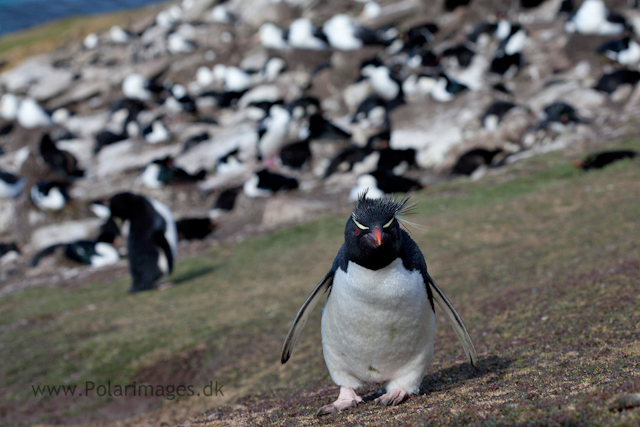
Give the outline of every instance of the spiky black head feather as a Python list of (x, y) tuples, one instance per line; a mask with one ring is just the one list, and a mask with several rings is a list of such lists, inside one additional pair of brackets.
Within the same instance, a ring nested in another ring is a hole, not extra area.
[(385, 267), (401, 255), (402, 243), (402, 237), (398, 217), (407, 211), (408, 207), (406, 205), (408, 198), (398, 199), (391, 197), (386, 197), (379, 199), (366, 198), (367, 192), (360, 194), (357, 203), (345, 227), (345, 255), (347, 260), (372, 270), (377, 270)]
[(367, 198), (368, 189), (359, 194), (357, 203), (352, 213), (352, 218), (359, 222), (368, 222), (379, 219), (386, 219), (385, 223), (392, 218), (407, 214), (410, 207), (406, 205), (410, 197), (396, 198), (389, 196), (377, 199)]

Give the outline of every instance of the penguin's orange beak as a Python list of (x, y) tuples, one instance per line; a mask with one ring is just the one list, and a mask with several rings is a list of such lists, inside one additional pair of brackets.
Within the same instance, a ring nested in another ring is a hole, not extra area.
[(379, 227), (375, 227), (372, 234), (368, 234), (367, 236), (371, 243), (376, 247), (380, 247), (382, 243), (382, 233)]

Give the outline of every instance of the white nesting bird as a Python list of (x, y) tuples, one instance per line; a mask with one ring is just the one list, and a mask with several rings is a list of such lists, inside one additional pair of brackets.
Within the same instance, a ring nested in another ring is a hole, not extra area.
[(0, 100), (0, 115), (3, 119), (12, 121), (16, 119), (19, 103), (17, 96), (11, 93), (5, 93)]
[(25, 98), (20, 104), (18, 108), (16, 117), (20, 125), (25, 128), (30, 129), (45, 126), (50, 126), (52, 123), (51, 117), (45, 111), (33, 98)]
[(269, 115), (262, 120), (259, 126), (258, 133), (259, 134), (258, 149), (259, 153), (263, 160), (268, 162), (274, 158), (279, 153), (280, 149), (284, 144), (289, 131), (291, 116), (288, 110), (284, 107), (275, 103), (269, 110)]
[(284, 30), (283, 30), (272, 23), (266, 23), (261, 26), (259, 30), (258, 35), (260, 42), (264, 47), (269, 49), (284, 50), (289, 49), (289, 46), (286, 40)]
[(359, 176), (354, 187), (351, 188), (349, 195), (349, 200), (354, 202), (358, 201), (359, 195), (367, 191), (366, 197), (372, 199), (380, 199), (386, 194), (377, 187), (377, 181), (375, 177), (369, 174), (365, 174), (360, 176)]
[(115, 25), (111, 27), (109, 32), (110, 36), (112, 42), (118, 44), (123, 44), (129, 42), (131, 37), (129, 33), (123, 29), (119, 25)]
[(569, 33), (575, 32), (586, 35), (615, 35), (623, 33), (626, 28), (623, 17), (616, 15), (612, 15), (602, 0), (585, 0), (577, 11), (565, 24), (565, 31)]
[(124, 80), (122, 84), (122, 89), (124, 96), (130, 99), (148, 100), (152, 97), (152, 93), (147, 89), (149, 82), (145, 77), (138, 73), (134, 73), (127, 76)]
[(376, 94), (386, 101), (394, 100), (400, 94), (400, 84), (393, 79), (391, 77), (389, 68), (383, 65), (378, 66), (370, 64), (362, 68), (361, 72), (362, 76), (367, 77)]
[(194, 51), (196, 47), (195, 43), (187, 39), (181, 34), (177, 32), (174, 32), (169, 35), (167, 39), (167, 50), (172, 54), (185, 53), (189, 53)]
[(155, 144), (166, 141), (170, 139), (170, 134), (160, 119), (155, 119), (152, 123), (143, 130), (143, 135), (146, 141), (151, 144)]
[(321, 39), (316, 36), (318, 31), (318, 30), (313, 27), (311, 21), (306, 18), (299, 18), (290, 25), (288, 37), (288, 44), (292, 47), (297, 49), (320, 50), (326, 49), (327, 47), (326, 43)]
[(225, 91), (236, 92), (241, 92), (250, 88), (253, 84), (253, 79), (251, 75), (245, 71), (235, 66), (226, 66), (222, 64), (218, 64), (213, 67), (213, 74), (217, 81), (223, 81), (224, 89)]
[(156, 23), (159, 27), (166, 28), (170, 28), (179, 22), (182, 17), (183, 11), (181, 7), (176, 4), (168, 9), (160, 12), (158, 14), (156, 17)]
[(225, 4), (217, 4), (212, 10), (210, 16), (212, 21), (218, 23), (230, 23), (232, 20), (232, 16), (228, 10)]
[(85, 38), (83, 42), (83, 46), (87, 49), (92, 49), (96, 48), (99, 42), (99, 40), (98, 36), (94, 33), (89, 33)]
[(202, 66), (197, 69), (196, 76), (196, 81), (199, 87), (206, 87), (213, 83), (214, 77), (212, 70), (206, 66)]

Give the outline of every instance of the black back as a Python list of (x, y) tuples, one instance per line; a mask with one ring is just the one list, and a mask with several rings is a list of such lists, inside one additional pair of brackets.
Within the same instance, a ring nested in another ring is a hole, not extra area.
[(311, 157), (311, 152), (309, 144), (309, 140), (295, 142), (287, 145), (286, 145), (281, 149), (280, 156), (283, 165), (296, 169), (300, 169), (303, 165), (309, 161)]
[(222, 210), (226, 211), (230, 211), (234, 209), (236, 199), (242, 188), (241, 186), (236, 188), (228, 189), (223, 191), (218, 197), (215, 203), (213, 208)]
[(266, 169), (257, 172), (259, 180), (258, 184), (258, 188), (270, 190), (274, 192), (286, 190), (290, 190), (298, 188), (298, 182), (295, 178), (291, 178), (278, 174), (270, 172)]
[(492, 162), (495, 156), (502, 152), (502, 149), (489, 150), (481, 148), (473, 149), (461, 155), (450, 173), (460, 175), (470, 175), (479, 167), (483, 165), (490, 165)]
[(614, 151), (606, 151), (589, 155), (580, 165), (585, 171), (592, 169), (600, 169), (610, 164), (620, 160), (634, 158), (639, 155), (637, 152), (630, 150), (616, 150)]
[(616, 91), (620, 85), (627, 84), (636, 85), (640, 79), (640, 71), (625, 69), (620, 69), (608, 74), (604, 74), (599, 80), (594, 89), (610, 94)]
[(176, 222), (179, 240), (202, 240), (213, 232), (216, 228), (216, 224), (206, 217), (204, 218), (186, 218)]
[(127, 245), (130, 270), (133, 280), (131, 292), (135, 292), (152, 289), (163, 273), (158, 266), (159, 253), (161, 249), (165, 252), (171, 268), (173, 262), (171, 252), (165, 239), (164, 235), (167, 225), (164, 219), (153, 207), (146, 197), (127, 192), (114, 195), (109, 202), (112, 216), (131, 221)]

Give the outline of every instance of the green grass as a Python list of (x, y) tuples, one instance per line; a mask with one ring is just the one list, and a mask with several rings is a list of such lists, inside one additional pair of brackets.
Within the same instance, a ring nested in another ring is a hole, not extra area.
[[(570, 166), (570, 159), (557, 153), (534, 158), (477, 182), (461, 180), (437, 185), (415, 195), (416, 213), (410, 220), (425, 227), (426, 232), (411, 230), (426, 257), (430, 273), (458, 308), (474, 339), (482, 361), (481, 374), (473, 374), (465, 364), (461, 348), (449, 326), (441, 322), (437, 328), (436, 355), (423, 384), (423, 394), (396, 408), (377, 410), (369, 403), (337, 417), (341, 425), (379, 424), (402, 425), (503, 424), (552, 425), (631, 425), (640, 421), (638, 410), (611, 415), (603, 402), (618, 391), (640, 391), (640, 345), (640, 298), (637, 291), (640, 274), (639, 216), (640, 208), (640, 169), (636, 160), (621, 162), (601, 171), (585, 173)], [(336, 397), (322, 358), (319, 327), (320, 309), (315, 310), (288, 365), (279, 366), (279, 350), (291, 320), (303, 300), (328, 269), (343, 239), (344, 217), (330, 215), (313, 222), (211, 250), (196, 257), (180, 259), (172, 279), (178, 284), (168, 290), (128, 295), (128, 279), (59, 289), (32, 289), (0, 299), (0, 358), (1, 399), (12, 407), (34, 409), (47, 400), (52, 409), (40, 419), (51, 422), (116, 404), (110, 399), (85, 399), (67, 407), (52, 400), (32, 397), (30, 384), (128, 383), (135, 380), (202, 385), (213, 379), (224, 382), (228, 400), (208, 399), (197, 410), (238, 402), (242, 406), (224, 406), (211, 410), (227, 424), (315, 424), (314, 409)], [(157, 405), (168, 410), (190, 404), (189, 398)], [(9, 411), (9, 422), (18, 423), (20, 416)], [(625, 145), (638, 149), (637, 141)], [(363, 393), (375, 393), (375, 385)]]

